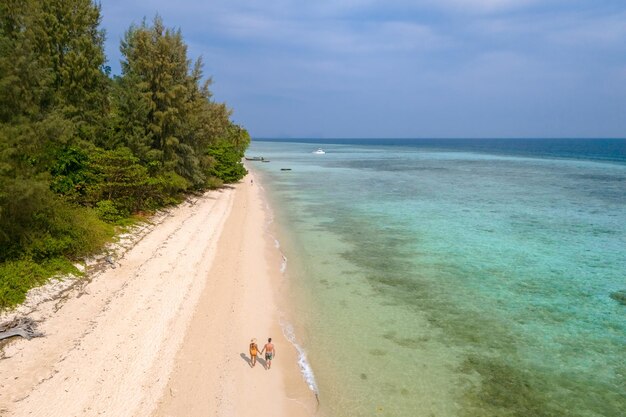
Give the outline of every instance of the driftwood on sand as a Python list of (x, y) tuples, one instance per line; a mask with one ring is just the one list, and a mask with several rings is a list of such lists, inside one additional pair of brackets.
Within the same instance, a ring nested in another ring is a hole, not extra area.
[(0, 340), (7, 339), (12, 337), (19, 336), (28, 340), (34, 337), (40, 337), (44, 335), (36, 330), (36, 323), (30, 319), (26, 318), (22, 318), (12, 322), (0, 325)]

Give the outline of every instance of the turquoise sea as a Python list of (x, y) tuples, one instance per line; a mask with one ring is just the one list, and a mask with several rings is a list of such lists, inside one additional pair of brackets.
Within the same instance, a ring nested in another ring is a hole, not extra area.
[[(275, 220), (276, 237), (287, 260), (282, 295), (287, 309), (285, 329), (301, 350), (301, 365), (311, 387), (319, 393), (321, 416), (449, 417), (454, 416), (571, 416), (590, 417), (623, 416), (626, 405), (626, 140), (311, 140), (298, 142), (254, 140), (246, 155), (263, 157), (271, 162), (247, 162), (265, 188)], [(311, 153), (320, 146), (327, 152), (323, 156)]]

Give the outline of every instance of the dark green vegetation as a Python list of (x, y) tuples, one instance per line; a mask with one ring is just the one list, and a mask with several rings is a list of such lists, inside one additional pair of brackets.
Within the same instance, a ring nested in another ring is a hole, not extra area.
[(113, 225), (140, 211), (148, 211), (181, 201), (185, 194), (238, 181), (246, 173), (240, 161), (250, 139), (248, 133), (230, 120), (230, 111), (225, 105), (211, 100), (210, 81), (203, 81), (202, 61), (190, 61), (180, 30), (166, 28), (160, 18), (129, 28), (121, 44), (123, 59), (121, 76), (110, 77), (103, 48), (105, 36), (100, 26), (100, 7), (91, 0), (3, 0), (0, 4), (0, 309), (20, 303), (28, 289), (55, 273), (72, 271), (71, 260), (96, 251), (114, 235)]

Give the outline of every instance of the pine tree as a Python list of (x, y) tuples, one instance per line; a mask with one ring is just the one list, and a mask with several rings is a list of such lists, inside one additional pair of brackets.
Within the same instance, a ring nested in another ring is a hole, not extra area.
[[(107, 78), (103, 71), (104, 56), (103, 47), (103, 33), (98, 27), (100, 19), (100, 8), (89, 0), (3, 0), (0, 4), (0, 220), (1, 238), (15, 247), (38, 240), (33, 236), (40, 236), (42, 231), (55, 229), (54, 220), (63, 217), (54, 210), (72, 211), (50, 189), (50, 172), (62, 150), (73, 144), (88, 146), (101, 126), (101, 119), (106, 116), (103, 107), (107, 100), (106, 93)], [(50, 219), (46, 227), (42, 227), (42, 218)]]
[[(135, 111), (122, 111), (122, 107), (126, 108), (126, 99), (120, 100), (120, 116), (126, 114), (126, 119), (117, 124), (119, 132), (136, 132), (121, 141), (143, 159), (149, 154), (152, 159), (147, 162), (160, 163), (160, 173), (174, 172), (185, 178), (193, 188), (202, 188), (213, 171), (212, 166), (216, 161), (207, 154), (208, 148), (221, 142), (245, 137), (241, 135), (232, 135), (231, 111), (223, 104), (213, 102), (210, 89), (211, 79), (203, 80), (202, 59), (193, 62), (187, 56), (187, 47), (183, 40), (181, 31), (166, 28), (158, 15), (150, 26), (144, 21), (141, 26), (133, 26), (127, 32), (121, 46), (121, 50), (125, 58), (122, 64), (124, 91), (138, 91), (148, 112), (140, 114)], [(145, 133), (130, 127), (138, 125), (148, 126)], [(246, 149), (249, 139), (234, 147)], [(145, 149), (147, 137), (151, 142), (151, 153)], [(143, 122), (136, 116), (145, 117)]]
[(187, 94), (187, 76), (189, 61), (186, 56), (186, 46), (183, 42), (181, 32), (165, 28), (161, 18), (156, 16), (152, 27), (148, 27), (145, 21), (138, 27), (132, 27), (128, 30), (122, 43), (121, 50), (125, 58), (122, 64), (122, 76), (134, 82), (148, 105), (145, 123), (152, 140), (151, 148), (158, 151), (159, 160), (167, 171), (176, 169), (179, 161), (177, 150), (180, 140), (178, 134), (183, 123), (184, 111)]

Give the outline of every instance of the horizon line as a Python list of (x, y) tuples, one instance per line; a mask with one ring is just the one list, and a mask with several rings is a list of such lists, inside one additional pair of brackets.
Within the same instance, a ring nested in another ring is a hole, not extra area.
[(277, 140), (353, 140), (518, 140), (522, 139), (529, 140), (626, 140), (626, 137), (548, 137), (488, 137), (449, 137), (322, 137), (308, 136), (296, 137), (274, 136), (256, 136), (251, 138), (251, 140), (262, 140), (266, 139)]

